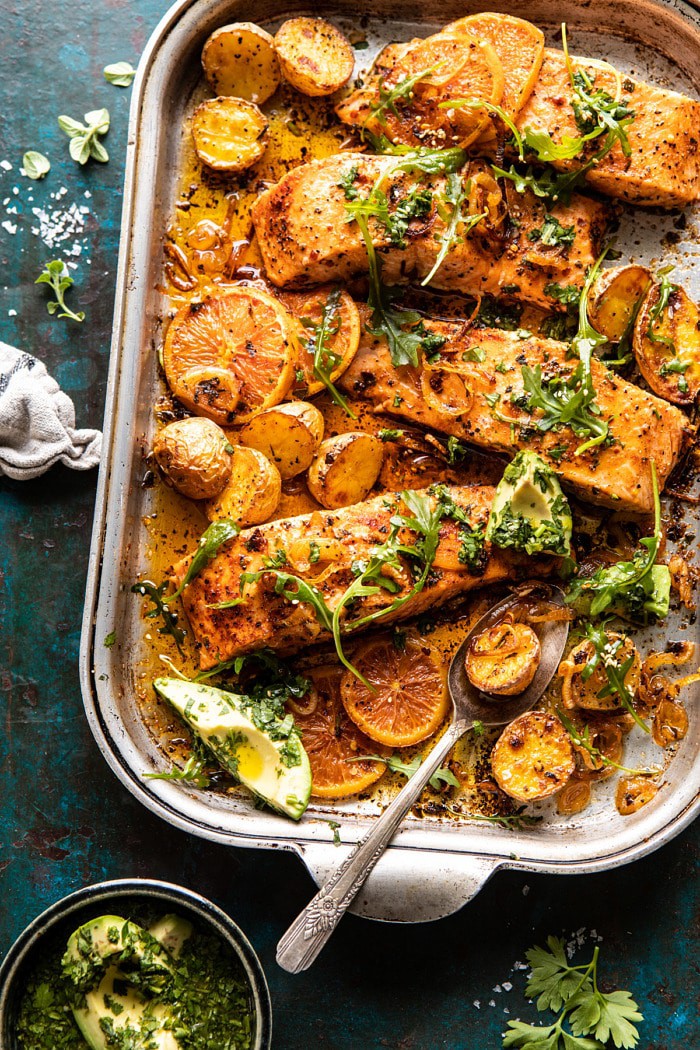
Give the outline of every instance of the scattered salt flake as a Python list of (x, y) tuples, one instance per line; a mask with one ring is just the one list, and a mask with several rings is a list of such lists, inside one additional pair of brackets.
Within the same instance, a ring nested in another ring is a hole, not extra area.
[(496, 993), (501, 993), (502, 990), (500, 985), (497, 984), (492, 990)]
[(523, 896), (527, 896), (530, 892), (530, 888), (527, 884), (523, 886), (522, 891)]
[(480, 1009), (481, 1007), (481, 1005), (480, 1000), (475, 1000), (474, 999), (473, 1004), (476, 1009)]
[(502, 985), (503, 990), (507, 992), (511, 991), (513, 987), (512, 983), (509, 981), (505, 981)]
[(9, 220), (6, 220), (1, 223), (3, 229), (4, 229), (11, 235), (16, 234), (17, 230), (17, 224), (13, 223)]
[(19, 193), (20, 191), (18, 187), (13, 187), (13, 189), (12, 191), (14, 195), (19, 195)]
[(11, 199), (12, 198), (8, 197), (3, 200), (3, 205), (5, 206), (9, 204)]
[(506, 1006), (503, 1010), (503, 1013), (507, 1015), (511, 1012), (509, 1010)]
[(517, 959), (512, 968), (513, 971), (521, 971), (526, 970), (529, 968), (527, 963), (524, 963)]
[(5, 171), (9, 171), (12, 170), (12, 166), (7, 160), (3, 160), (1, 161), (0, 162), (0, 167), (2, 167)]
[[(74, 203), (66, 210), (55, 209), (50, 211), (43, 208), (33, 207), (32, 213), (38, 221), (39, 225), (37, 234), (48, 248), (53, 248), (64, 241), (70, 239), (74, 240), (85, 233), (85, 216), (89, 214), (89, 209), (81, 209)], [(32, 227), (32, 232), (35, 232), (36, 227)]]
[(16, 206), (12, 206), (7, 208), (7, 214), (18, 214), (18, 210)]
[(14, 309), (9, 309), (8, 311), (8, 315), (9, 317), (13, 317), (17, 316), (17, 311)]
[(491, 1007), (495, 1007), (496, 1005), (495, 1000), (492, 999), (490, 1000), (488, 1005)]
[(84, 198), (89, 199), (92, 197), (91, 191), (87, 190), (84, 193)]

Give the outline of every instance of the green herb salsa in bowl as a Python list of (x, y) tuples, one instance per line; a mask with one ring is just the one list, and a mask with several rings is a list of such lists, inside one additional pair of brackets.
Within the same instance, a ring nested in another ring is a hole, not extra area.
[(18, 939), (0, 968), (0, 1030), (5, 1050), (212, 1050), (268, 1050), (271, 1044), (270, 999), (264, 975), (254, 951), (237, 926), (213, 904), (188, 890), (164, 883), (135, 879), (90, 886), (60, 901), (33, 922)]

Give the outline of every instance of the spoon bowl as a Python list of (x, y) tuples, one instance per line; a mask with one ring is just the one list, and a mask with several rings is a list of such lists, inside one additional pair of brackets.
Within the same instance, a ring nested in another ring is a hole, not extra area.
[(537, 635), (540, 643), (540, 657), (535, 674), (527, 689), (513, 696), (497, 696), (484, 693), (471, 683), (466, 673), (465, 662), (466, 654), (473, 639), (499, 622), (507, 611), (515, 606), (524, 598), (533, 598), (566, 608), (565, 598), (562, 590), (554, 585), (537, 582), (522, 585), (483, 615), (471, 629), (451, 660), (447, 678), (449, 692), (454, 708), (454, 722), (478, 722), (490, 727), (508, 724), (521, 714), (533, 707), (542, 696), (557, 670), (563, 655), (569, 633), (569, 620), (540, 621), (530, 625)]

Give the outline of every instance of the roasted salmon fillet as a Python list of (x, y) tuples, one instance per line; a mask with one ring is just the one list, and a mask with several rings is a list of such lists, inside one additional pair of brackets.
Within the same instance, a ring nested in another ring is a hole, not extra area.
[[(558, 306), (548, 285), (582, 285), (587, 269), (598, 256), (610, 215), (606, 204), (575, 194), (569, 204), (557, 204), (549, 212), (569, 234), (567, 242), (548, 246), (537, 239), (546, 217), (545, 206), (528, 192), (518, 195), (508, 220), (500, 191), (484, 161), (472, 161), (461, 174), (463, 184), (470, 180), (476, 196), (474, 207), (481, 214), (482, 203), (492, 211), (492, 219), (480, 221), (470, 232), (456, 238), (429, 286), (469, 294), (507, 294), (550, 310)], [(346, 188), (357, 198), (367, 198), (379, 174), (391, 171), (396, 158), (348, 152), (305, 164), (286, 174), (276, 186), (260, 195), (251, 211), (267, 276), (278, 287), (292, 287), (343, 280), (368, 271), (367, 251), (357, 222), (348, 220)], [(419, 282), (430, 273), (438, 256), (448, 220), (444, 219), (445, 175), (416, 176), (394, 171), (386, 176), (383, 186), (391, 214), (417, 189), (430, 195), (429, 213), (410, 222), (401, 245), (394, 244), (383, 224), (370, 217), (369, 232), (382, 261), (382, 280), (389, 285)]]
[(540, 408), (528, 411), (522, 368), (541, 368), (542, 381), (569, 376), (574, 369), (569, 344), (498, 329), (465, 330), (452, 323), (424, 322), (427, 328), (446, 339), (437, 362), (394, 368), (385, 339), (374, 337), (365, 326), (358, 354), (339, 382), (350, 396), (371, 402), (377, 412), (386, 413), (511, 457), (522, 448), (531, 448), (552, 464), (564, 484), (589, 502), (643, 514), (654, 510), (650, 463), (654, 459), (661, 488), (688, 445), (693, 432), (687, 417), (676, 407), (615, 375), (595, 358), (591, 367), (601, 419), (609, 424), (609, 442), (581, 454), (575, 452), (587, 440), (564, 425), (544, 431), (537, 427), (544, 414)]
[[(319, 640), (331, 641), (330, 633), (320, 625), (310, 604), (292, 601), (275, 593), (275, 578), (272, 572), (245, 586), (242, 603), (222, 610), (212, 606), (240, 598), (242, 573), (263, 571), (267, 558), (319, 589), (331, 610), (354, 578), (353, 567), (387, 539), (393, 515), (406, 512), (399, 495), (388, 493), (336, 511), (324, 511), (276, 521), (244, 530), (228, 543), (184, 591), (183, 602), (196, 642), (203, 671), (237, 656), (264, 648), (290, 653)], [(529, 559), (485, 545), (477, 566), (460, 562), (460, 525), (452, 518), (442, 518), (434, 563), (425, 586), (400, 609), (386, 616), (379, 623), (416, 616), (472, 589), (550, 568), (551, 559)], [(489, 486), (446, 486), (446, 494), (465, 512), (472, 529), (486, 526), (495, 489)], [(393, 593), (383, 589), (373, 597), (362, 598), (353, 604), (353, 618), (384, 608), (411, 588), (412, 576), (407, 559), (399, 571), (390, 570), (399, 589)], [(174, 578), (180, 583), (190, 561), (188, 556), (175, 567)], [(407, 529), (407, 542), (415, 542), (415, 535)]]
[[(634, 116), (626, 129), (631, 153), (625, 157), (619, 143), (586, 174), (585, 181), (593, 188), (612, 197), (642, 205), (669, 208), (682, 207), (700, 197), (700, 102), (674, 91), (654, 86), (627, 75), (621, 75), (607, 63), (571, 56), (572, 70), (585, 69), (595, 90), (602, 89), (612, 97), (624, 99)], [(518, 130), (546, 131), (557, 144), (566, 136), (577, 138), (581, 136), (572, 104), (574, 97), (564, 51), (546, 48), (535, 82), (518, 106), (505, 104)], [(391, 45), (380, 54), (373, 71), (364, 86), (350, 94), (338, 104), (335, 111), (342, 121), (359, 128), (367, 128), (377, 134), (391, 132), (391, 123), (381, 128), (371, 116), (372, 108), (377, 105), (379, 86), (410, 45)], [(416, 121), (410, 145), (433, 144), (436, 134), (444, 145), (459, 144), (459, 135), (450, 134), (449, 121), (441, 109), (434, 114), (440, 125), (420, 127)], [(602, 136), (588, 143), (579, 157), (550, 162), (555, 169), (568, 171), (582, 166), (603, 144)], [(497, 157), (499, 146), (496, 135), (490, 129), (468, 147), (475, 155)], [(452, 31), (449, 26), (431, 39), (438, 40)], [(497, 36), (489, 40), (498, 54), (499, 44)]]

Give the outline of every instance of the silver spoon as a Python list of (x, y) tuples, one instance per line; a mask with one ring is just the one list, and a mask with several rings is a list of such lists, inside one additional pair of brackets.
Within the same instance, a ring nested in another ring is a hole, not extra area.
[(527, 594), (564, 606), (564, 596), (559, 588), (549, 584), (535, 583), (521, 586), (507, 598), (497, 604), (475, 624), (454, 655), (448, 671), (448, 687), (454, 710), (453, 721), (414, 774), (341, 865), (337, 868), (279, 941), (276, 958), (279, 965), (290, 973), (297, 973), (311, 966), (393, 837), (405, 815), (418, 799), (423, 789), (458, 740), (478, 722), (489, 727), (505, 725), (532, 707), (540, 699), (558, 667), (566, 644), (569, 621), (554, 621), (531, 624), (540, 640), (541, 656), (535, 676), (527, 689), (513, 697), (490, 697), (474, 688), (467, 678), (464, 664), (467, 647), (473, 637), (498, 620), (506, 609)]

